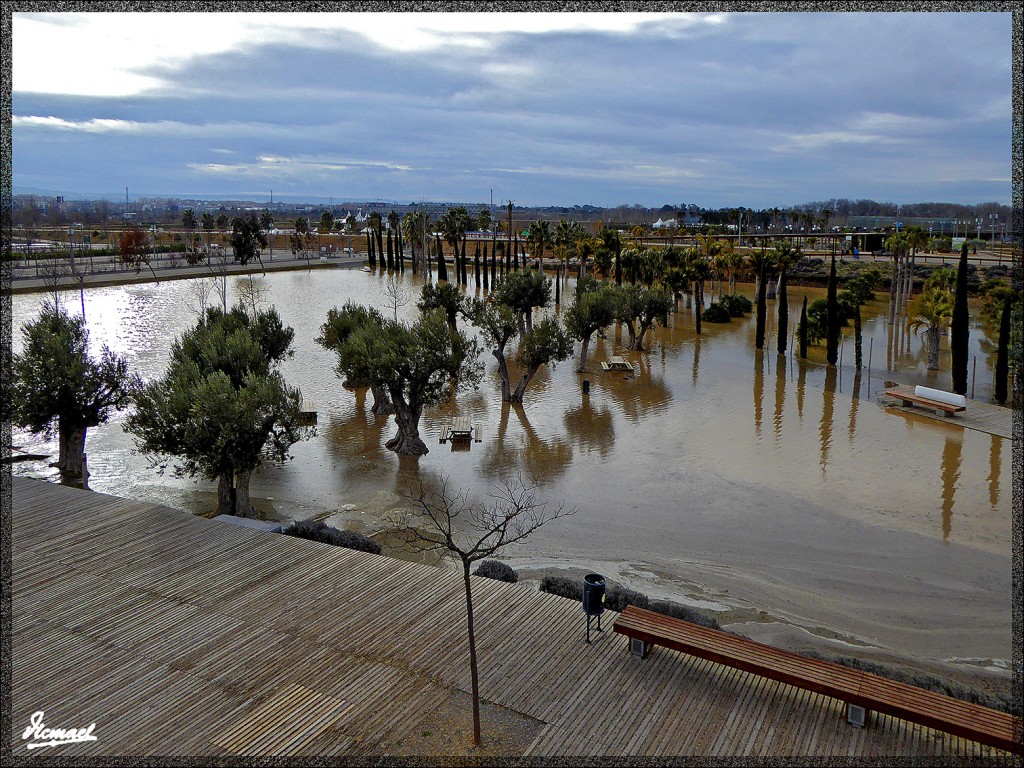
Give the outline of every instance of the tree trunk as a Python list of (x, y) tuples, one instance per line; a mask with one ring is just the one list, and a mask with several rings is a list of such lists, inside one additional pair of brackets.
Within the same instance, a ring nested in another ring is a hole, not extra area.
[(940, 330), (939, 326), (932, 326), (927, 329), (926, 334), (928, 361), (928, 370), (939, 370), (939, 360)]
[(703, 296), (704, 294), (703, 281), (697, 281), (695, 285), (694, 297), (695, 305), (695, 331), (697, 335), (701, 335), (701, 327), (703, 307)]
[(860, 304), (856, 304), (854, 310), (855, 354), (855, 366), (858, 371), (863, 367), (862, 332), (862, 321)]
[(59, 455), (57, 465), (63, 480), (78, 481), (85, 482), (83, 459), (87, 428), (79, 425), (67, 425), (62, 419), (59, 425)]
[(787, 349), (789, 316), (787, 287), (786, 283), (787, 277), (785, 267), (782, 267), (779, 277), (778, 292), (778, 305), (777, 305), (778, 317), (777, 353), (784, 355)]
[(217, 510), (218, 514), (232, 515), (234, 512), (234, 493), (232, 472), (228, 471), (223, 473), (219, 476), (218, 483), (218, 503)]
[(386, 388), (378, 383), (370, 386), (373, 397), (373, 403), (370, 411), (376, 415), (388, 415), (394, 413), (394, 407), (391, 401)]
[(525, 391), (534, 376), (539, 368), (539, 366), (535, 366), (528, 369), (526, 373), (522, 376), (515, 389), (511, 394), (509, 398), (509, 402), (522, 404)]
[(235, 516), (246, 518), (253, 518), (257, 517), (257, 512), (251, 505), (249, 488), (250, 482), (251, 470), (245, 471), (236, 471), (234, 479), (235, 499)]
[(504, 352), (504, 346), (492, 349), (492, 354), (498, 362), (499, 373), (502, 381), (501, 387), (502, 399), (503, 402), (511, 402), (511, 392), (508, 368)]
[(633, 321), (629, 320), (624, 323), (626, 326), (628, 333), (628, 339), (627, 348), (631, 350), (637, 350), (642, 348), (638, 346), (636, 329)]
[(580, 373), (587, 372), (586, 364), (591, 334), (589, 334), (581, 341), (581, 356), (579, 365), (576, 370)]
[(652, 324), (648, 322), (641, 322), (639, 332), (635, 340), (635, 345), (631, 348), (637, 351), (645, 351), (644, 345), (646, 334), (649, 330)]
[(468, 636), (470, 655), (471, 681), (473, 716), (473, 746), (481, 746), (481, 735), (479, 697), (479, 681), (477, 655), (475, 639), (473, 608), (470, 574), (470, 561), (463, 560), (464, 581), (466, 594), (467, 620)]
[(894, 255), (890, 281), (890, 296), (889, 319), (889, 323), (892, 324), (895, 319), (896, 295), (897, 275), (898, 255)]
[(393, 395), (392, 400), (395, 409), (394, 413), (398, 431), (397, 435), (386, 443), (386, 447), (400, 455), (422, 455), (429, 452), (425, 444), (419, 436), (418, 426), (421, 414), (421, 408), (414, 408), (399, 402)]

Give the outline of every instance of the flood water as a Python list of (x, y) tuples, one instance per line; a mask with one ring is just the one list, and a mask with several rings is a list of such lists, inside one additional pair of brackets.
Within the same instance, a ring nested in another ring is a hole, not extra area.
[[(351, 299), (388, 312), (381, 275), (339, 268), (273, 273), (256, 279), (295, 334), (295, 355), (282, 366), (286, 379), (319, 407), (317, 436), (293, 446), (291, 462), (262, 469), (251, 481), (256, 506), (285, 520), (333, 513), (332, 523), (372, 533), (382, 529), (381, 516), (399, 508), (409, 480), (446, 473), (478, 499), (500, 478), (516, 471), (537, 480), (541, 498), (575, 507), (578, 514), (547, 526), (507, 554), (515, 568), (592, 568), (647, 593), (724, 611), (766, 611), (772, 624), (929, 659), (970, 660), (984, 666), (1011, 657), (1011, 440), (887, 409), (876, 402), (886, 380), (950, 389), (948, 343), (943, 341), (942, 372), (929, 375), (920, 341), (902, 327), (890, 335), (884, 301), (864, 308), (864, 371), (855, 372), (852, 328), (847, 328), (840, 368), (823, 366), (824, 349), (813, 348), (810, 362), (775, 355), (775, 327), (770, 327), (766, 354), (754, 352), (754, 315), (723, 325), (704, 323), (701, 337), (694, 334), (692, 312), (683, 309), (648, 337), (649, 353), (625, 352), (621, 330), (592, 341), (589, 374), (576, 374), (574, 360), (537, 374), (521, 406), (502, 405), (495, 363), (490, 354), (481, 388), (424, 414), (420, 431), (431, 452), (419, 458), (399, 458), (382, 446), (396, 431), (392, 420), (371, 415), (366, 393), (344, 390), (334, 372), (334, 355), (313, 343), (328, 310)], [(195, 280), (86, 289), (85, 308), (94, 348), (106, 343), (146, 379), (163, 374), (172, 340), (196, 320)], [(87, 435), (91, 489), (206, 513), (214, 507), (213, 484), (156, 473), (122, 430), (123, 414)], [(975, 398), (990, 400), (993, 360), (981, 326), (970, 329)], [(483, 429), (483, 440), (462, 451), (437, 442), (452, 415), (467, 415)], [(21, 348), (19, 328), (37, 314), (43, 294), (13, 296), (14, 350)], [(620, 353), (639, 365), (638, 377), (602, 372), (598, 361)], [(15, 430), (15, 446), (56, 456), (57, 444)], [(802, 298), (824, 296), (823, 289), (790, 287), (790, 324), (798, 320)], [(17, 474), (56, 479), (44, 461), (14, 464)], [(79, 293), (64, 294), (69, 311), (80, 312)], [(415, 296), (422, 282), (407, 275), (403, 282)], [(415, 298), (398, 313), (410, 319), (415, 312)], [(583, 378), (592, 382), (589, 396), (582, 395)]]

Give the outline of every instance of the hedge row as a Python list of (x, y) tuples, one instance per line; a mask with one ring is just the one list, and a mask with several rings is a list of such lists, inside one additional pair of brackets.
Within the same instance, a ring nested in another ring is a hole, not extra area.
[(323, 521), (309, 520), (296, 521), (282, 532), (287, 535), (373, 554), (381, 554), (382, 550), (381, 546), (372, 539), (364, 535), (351, 531), (342, 530), (326, 525)]

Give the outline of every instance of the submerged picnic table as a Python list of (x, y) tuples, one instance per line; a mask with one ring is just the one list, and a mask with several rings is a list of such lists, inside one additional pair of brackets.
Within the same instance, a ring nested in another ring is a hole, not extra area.
[(604, 371), (616, 371), (633, 372), (633, 365), (623, 357), (619, 356), (610, 356), (607, 362), (602, 362), (601, 365)]
[(463, 441), (474, 440), (477, 442), (481, 442), (481, 431), (478, 425), (473, 425), (469, 417), (460, 416), (453, 418), (451, 424), (444, 429), (440, 442), (445, 443), (450, 440), (455, 441), (459, 440)]

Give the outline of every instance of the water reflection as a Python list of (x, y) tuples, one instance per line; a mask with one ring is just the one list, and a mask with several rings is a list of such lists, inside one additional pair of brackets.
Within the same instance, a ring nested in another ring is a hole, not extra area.
[(822, 414), (819, 431), (820, 439), (820, 464), (823, 477), (826, 471), (832, 438), (835, 392), (837, 379), (837, 370), (835, 366), (828, 366), (825, 373)]
[(666, 410), (671, 401), (671, 392), (662, 374), (655, 375), (652, 371), (649, 353), (634, 353), (633, 357), (627, 359), (639, 368), (639, 374), (635, 375), (607, 372), (600, 379), (602, 392), (607, 392), (618, 405), (623, 415), (632, 422), (639, 422), (642, 418), (656, 415)]
[(860, 398), (862, 370), (857, 369), (854, 376), (853, 387), (851, 395), (851, 401), (849, 423), (849, 441), (852, 446), (855, 434), (857, 414)]
[(808, 363), (802, 359), (798, 364), (797, 397), (797, 402), (798, 418), (802, 424), (804, 398), (806, 383), (806, 375)]
[(941, 500), (943, 540), (948, 541), (951, 530), (951, 522), (955, 495), (959, 480), (962, 460), (962, 436), (947, 435), (942, 453), (941, 468), (942, 496)]
[(762, 350), (755, 350), (754, 367), (753, 398), (755, 430), (756, 437), (760, 440), (761, 434), (764, 389), (764, 355)]
[[(481, 463), (481, 470), (490, 478), (502, 477), (510, 470), (523, 470), (526, 475), (539, 482), (547, 482), (557, 478), (566, 472), (573, 458), (572, 446), (562, 437), (542, 438), (532, 425), (522, 405), (502, 402), (495, 439), (488, 445)], [(522, 430), (522, 438), (517, 444), (509, 436), (509, 412), (514, 412)]]
[(991, 435), (990, 459), (989, 457), (990, 469), (988, 478), (989, 494), (989, 503), (994, 510), (998, 505), (1000, 490), (999, 484), (1001, 471), (1001, 453), (1003, 438), (996, 435)]
[(692, 370), (692, 386), (695, 390), (697, 388), (700, 362), (700, 357), (702, 341), (700, 337), (697, 335), (694, 339), (693, 347)]
[(615, 439), (615, 426), (612, 412), (606, 407), (597, 410), (592, 405), (590, 396), (583, 396), (581, 406), (566, 412), (564, 422), (567, 431), (575, 440), (577, 445), (586, 452), (597, 452), (602, 459), (610, 455)]
[(786, 379), (786, 375), (785, 358), (780, 355), (777, 359), (775, 391), (775, 406), (773, 422), (776, 447), (780, 444), (782, 420), (783, 420), (783, 411), (785, 399)]

